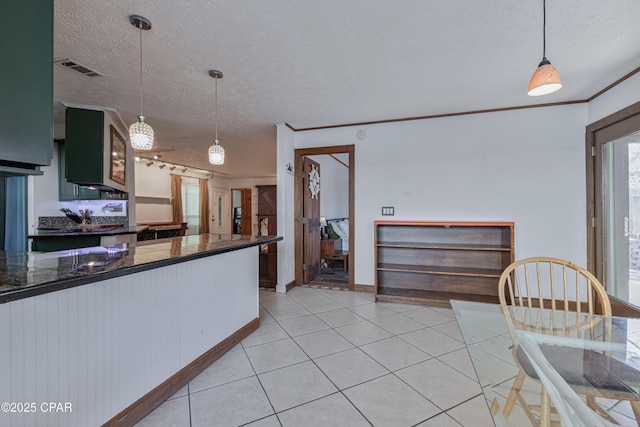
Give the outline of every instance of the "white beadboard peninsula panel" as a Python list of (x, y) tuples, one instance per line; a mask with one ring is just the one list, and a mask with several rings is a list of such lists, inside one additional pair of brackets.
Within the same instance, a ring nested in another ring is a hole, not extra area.
[[(198, 298), (194, 298), (186, 292), (180, 296), (181, 314), (180, 322), (181, 328), (180, 358), (181, 368), (185, 366), (212, 347), (211, 341), (217, 344), (258, 316), (258, 247), (231, 252), (199, 260), (208, 274), (204, 276)], [(210, 286), (215, 282), (215, 286)]]
[[(36, 403), (37, 413), (0, 413), (0, 426), (97, 426), (108, 420), (202, 354), (258, 316), (258, 247), (252, 247), (38, 296), (0, 305), (0, 324), (6, 338), (0, 346), (0, 402)], [(46, 402), (69, 402), (73, 412), (44, 413), (39, 406)]]

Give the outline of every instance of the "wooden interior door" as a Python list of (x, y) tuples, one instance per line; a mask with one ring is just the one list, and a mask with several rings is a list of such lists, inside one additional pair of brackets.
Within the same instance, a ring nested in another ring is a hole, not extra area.
[(233, 222), (235, 221), (233, 206), (237, 207), (237, 202), (236, 198), (238, 191), (240, 194), (240, 229), (239, 234), (246, 235), (252, 235), (252, 188), (245, 188), (239, 189), (235, 189), (231, 189), (230, 202), (231, 207), (230, 214), (231, 220), (230, 231), (235, 234), (236, 232)]
[(304, 161), (303, 210), (303, 253), (304, 265), (303, 282), (307, 283), (315, 278), (320, 272), (320, 263), (321, 259), (320, 252), (320, 164), (306, 157), (305, 156)]
[(248, 235), (252, 235), (252, 192), (251, 188), (245, 188), (241, 190), (242, 194), (241, 199), (241, 210), (242, 214), (241, 221), (241, 234)]

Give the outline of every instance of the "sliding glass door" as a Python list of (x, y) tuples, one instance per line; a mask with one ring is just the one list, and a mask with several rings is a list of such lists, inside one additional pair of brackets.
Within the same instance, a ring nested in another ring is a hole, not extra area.
[(588, 224), (587, 237), (588, 267), (604, 285), (614, 307), (614, 314), (633, 316), (640, 315), (640, 102), (587, 126), (586, 133), (587, 214)]
[(609, 294), (640, 307), (640, 131), (603, 144), (603, 155), (602, 180), (604, 204), (603, 208), (604, 224), (604, 239), (606, 259), (605, 266), (605, 280)]

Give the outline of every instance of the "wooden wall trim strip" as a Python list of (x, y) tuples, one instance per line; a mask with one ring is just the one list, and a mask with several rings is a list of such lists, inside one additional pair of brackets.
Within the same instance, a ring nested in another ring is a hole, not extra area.
[(288, 292), (295, 287), (296, 287), (296, 281), (295, 279), (286, 284), (285, 288), (285, 292)]
[(296, 132), (336, 128), (354, 126), (360, 126), (409, 121), (430, 119), (447, 117), (507, 111), (525, 109), (576, 104), (587, 103), (602, 95), (636, 74), (640, 72), (640, 66), (588, 98), (583, 100), (570, 101), (532, 105), (517, 106), (461, 112), (439, 114), (423, 116), (363, 122), (340, 124), (336, 125), (301, 128), (297, 129), (288, 123), (285, 123), (287, 127)]
[(339, 159), (334, 155), (333, 154), (329, 154), (329, 156), (339, 163), (343, 165), (344, 167), (349, 168), (349, 166), (345, 163)]
[(640, 72), (640, 66), (629, 73), (614, 82), (600, 91), (593, 95), (585, 101), (589, 102), (603, 94), (631, 77), (639, 72)]
[(447, 113), (431, 115), (393, 119), (353, 123), (349, 123), (334, 125), (303, 128), (296, 129), (290, 125), (286, 125), (296, 132), (310, 131), (355, 126), (361, 126), (399, 122), (420, 120), (451, 117), (469, 115), (500, 112), (525, 109), (549, 107), (586, 103), (588, 100), (580, 100), (576, 101), (570, 101), (551, 103), (508, 107), (480, 110), (476, 110), (452, 113)]
[(374, 293), (374, 286), (370, 285), (359, 284), (355, 284), (354, 287), (354, 291), (359, 292), (363, 292)]
[(257, 329), (260, 324), (259, 318), (255, 318), (230, 336), (206, 352), (129, 406), (105, 423), (103, 427), (110, 427), (115, 426), (122, 427), (134, 425), (161, 404), (167, 399), (172, 396), (213, 363)]

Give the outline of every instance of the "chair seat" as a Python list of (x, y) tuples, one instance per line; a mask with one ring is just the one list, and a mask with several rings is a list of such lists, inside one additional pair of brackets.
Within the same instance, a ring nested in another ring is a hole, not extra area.
[[(626, 384), (625, 381), (629, 382), (640, 383), (640, 371), (602, 353), (597, 351), (542, 344), (540, 348), (549, 362), (565, 381), (574, 388), (587, 389), (604, 393), (611, 392), (625, 395), (631, 398), (639, 399), (640, 395)], [(520, 364), (528, 376), (539, 380), (539, 378), (524, 351), (518, 347), (516, 354)]]

